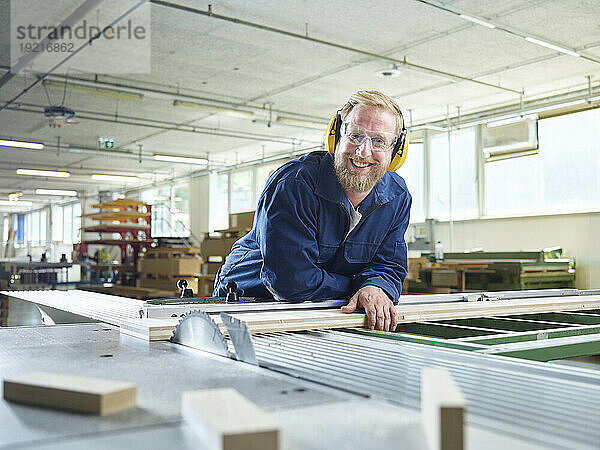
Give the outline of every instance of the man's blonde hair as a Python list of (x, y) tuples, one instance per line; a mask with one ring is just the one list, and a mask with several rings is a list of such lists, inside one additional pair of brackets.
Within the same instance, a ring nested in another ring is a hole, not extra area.
[(395, 132), (398, 136), (403, 128), (404, 121), (402, 113), (398, 104), (390, 97), (378, 91), (373, 91), (361, 90), (354, 93), (340, 111), (341, 120), (345, 121), (349, 114), (356, 105), (375, 106), (384, 108), (392, 112), (396, 118), (396, 128)]

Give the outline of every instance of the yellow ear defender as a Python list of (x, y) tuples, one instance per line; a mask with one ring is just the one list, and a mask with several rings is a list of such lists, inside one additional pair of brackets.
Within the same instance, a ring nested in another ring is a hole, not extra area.
[[(408, 141), (407, 131), (404, 126), (401, 132), (392, 151), (392, 156), (388, 171), (392, 172), (398, 170), (405, 161), (407, 155)], [(325, 148), (329, 153), (334, 154), (335, 150), (340, 138), (342, 120), (339, 111), (331, 118), (325, 136)]]

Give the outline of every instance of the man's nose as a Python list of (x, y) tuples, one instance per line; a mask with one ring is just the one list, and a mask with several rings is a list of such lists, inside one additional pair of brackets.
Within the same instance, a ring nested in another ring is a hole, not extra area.
[(367, 158), (371, 156), (372, 154), (372, 145), (371, 141), (369, 137), (366, 137), (362, 144), (358, 146), (356, 150), (356, 154), (362, 158)]

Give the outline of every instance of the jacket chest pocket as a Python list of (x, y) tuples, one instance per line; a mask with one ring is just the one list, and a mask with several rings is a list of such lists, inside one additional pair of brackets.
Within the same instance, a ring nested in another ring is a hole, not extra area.
[(333, 245), (323, 244), (319, 243), (318, 246), (319, 250), (319, 254), (317, 260), (317, 264), (325, 264), (331, 260), (335, 255), (339, 248), (339, 245)]
[(347, 241), (345, 245), (344, 255), (346, 260), (350, 263), (367, 263), (372, 261), (379, 246), (379, 244), (375, 243), (349, 242)]

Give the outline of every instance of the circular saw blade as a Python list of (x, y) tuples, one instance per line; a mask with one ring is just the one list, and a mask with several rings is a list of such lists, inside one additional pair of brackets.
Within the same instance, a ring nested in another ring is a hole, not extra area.
[(176, 327), (170, 340), (183, 345), (227, 357), (230, 357), (230, 355), (226, 341), (218, 326), (209, 315), (201, 311), (191, 311), (184, 315)]

